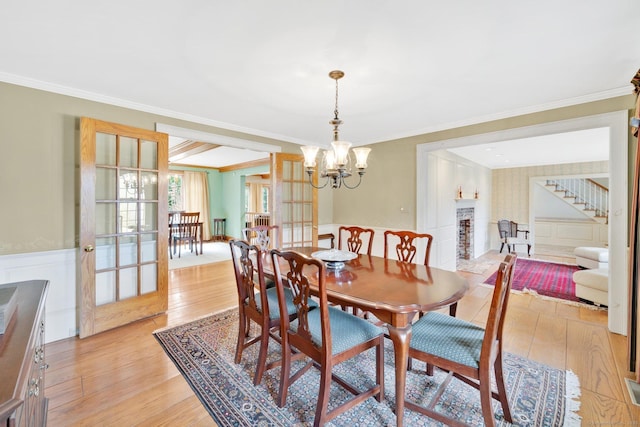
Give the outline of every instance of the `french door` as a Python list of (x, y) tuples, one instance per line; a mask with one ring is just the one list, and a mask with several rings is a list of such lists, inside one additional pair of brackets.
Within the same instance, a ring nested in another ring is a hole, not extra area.
[(168, 206), (167, 196), (168, 156), (168, 135), (88, 118), (81, 118), (80, 207), (80, 242), (81, 290), (79, 334), (82, 338), (166, 311), (168, 303)]
[[(310, 185), (304, 166), (304, 159), (303, 155), (283, 153), (275, 153), (271, 154), (272, 162), (271, 168), (272, 190), (272, 204), (275, 224), (279, 225), (279, 241), (283, 248), (298, 246), (317, 246), (317, 219), (318, 215), (317, 202), (317, 189)], [(317, 185), (317, 176), (314, 175), (314, 179)]]

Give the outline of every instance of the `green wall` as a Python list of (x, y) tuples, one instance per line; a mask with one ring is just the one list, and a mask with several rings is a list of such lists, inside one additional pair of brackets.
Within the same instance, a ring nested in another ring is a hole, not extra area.
[(225, 202), (222, 206), (223, 210), (219, 217), (226, 218), (226, 235), (235, 238), (242, 238), (242, 230), (245, 226), (244, 221), (244, 204), (245, 184), (246, 176), (257, 174), (262, 174), (269, 173), (270, 168), (268, 164), (267, 165), (235, 170), (222, 173), (222, 197)]
[(226, 218), (226, 227), (225, 234), (230, 237), (241, 238), (243, 233), (241, 231), (244, 226), (244, 197), (246, 176), (258, 174), (265, 174), (269, 173), (269, 164), (264, 164), (266, 165), (239, 169), (227, 172), (220, 172), (219, 170), (211, 168), (202, 168), (178, 166), (170, 166), (169, 170), (182, 171), (194, 171), (207, 172), (208, 176), (211, 229), (213, 235), (213, 218)]

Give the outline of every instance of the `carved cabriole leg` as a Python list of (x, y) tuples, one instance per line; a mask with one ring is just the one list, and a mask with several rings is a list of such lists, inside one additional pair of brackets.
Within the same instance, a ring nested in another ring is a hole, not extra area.
[(392, 341), (394, 346), (394, 350), (396, 374), (396, 410), (397, 426), (402, 426), (403, 422), (405, 395), (406, 378), (408, 359), (408, 352), (411, 335), (411, 322), (407, 325), (402, 327), (395, 327), (389, 324), (388, 325), (389, 336)]

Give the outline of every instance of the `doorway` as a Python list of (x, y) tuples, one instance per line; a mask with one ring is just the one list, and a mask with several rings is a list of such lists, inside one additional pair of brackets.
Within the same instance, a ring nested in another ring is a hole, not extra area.
[[(609, 328), (612, 332), (625, 335), (627, 330), (627, 307), (628, 289), (627, 276), (628, 272), (626, 256), (628, 195), (627, 175), (628, 167), (627, 157), (628, 149), (627, 110), (603, 114), (501, 131), (442, 141), (435, 143), (417, 145), (417, 230), (421, 231), (426, 228), (428, 212), (426, 208), (427, 188), (429, 181), (428, 156), (431, 151), (442, 149), (500, 141), (601, 127), (607, 127), (609, 131), (610, 206), (609, 235), (608, 240), (610, 255), (609, 284)], [(528, 222), (533, 223), (534, 218), (530, 217)]]

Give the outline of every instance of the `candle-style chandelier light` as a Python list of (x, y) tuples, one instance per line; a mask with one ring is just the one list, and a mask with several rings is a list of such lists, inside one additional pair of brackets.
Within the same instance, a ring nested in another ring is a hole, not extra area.
[(338, 80), (344, 76), (344, 72), (339, 70), (329, 72), (329, 76), (336, 81), (336, 88), (334, 118), (329, 122), (333, 127), (333, 140), (331, 149), (324, 151), (319, 174), (320, 178), (326, 178), (324, 184), (316, 186), (313, 182), (313, 175), (316, 169), (316, 157), (319, 150), (318, 146), (305, 146), (301, 147), (305, 158), (304, 165), (309, 178), (310, 184), (316, 188), (325, 188), (330, 182), (332, 188), (339, 188), (344, 185), (346, 188), (353, 189), (359, 186), (361, 182), (367, 166), (367, 158), (371, 149), (366, 147), (357, 147), (352, 149), (355, 160), (355, 166), (359, 179), (356, 185), (350, 186), (345, 179), (352, 176), (352, 162), (349, 150), (352, 144), (346, 141), (339, 140), (339, 125), (343, 123), (338, 116)]

